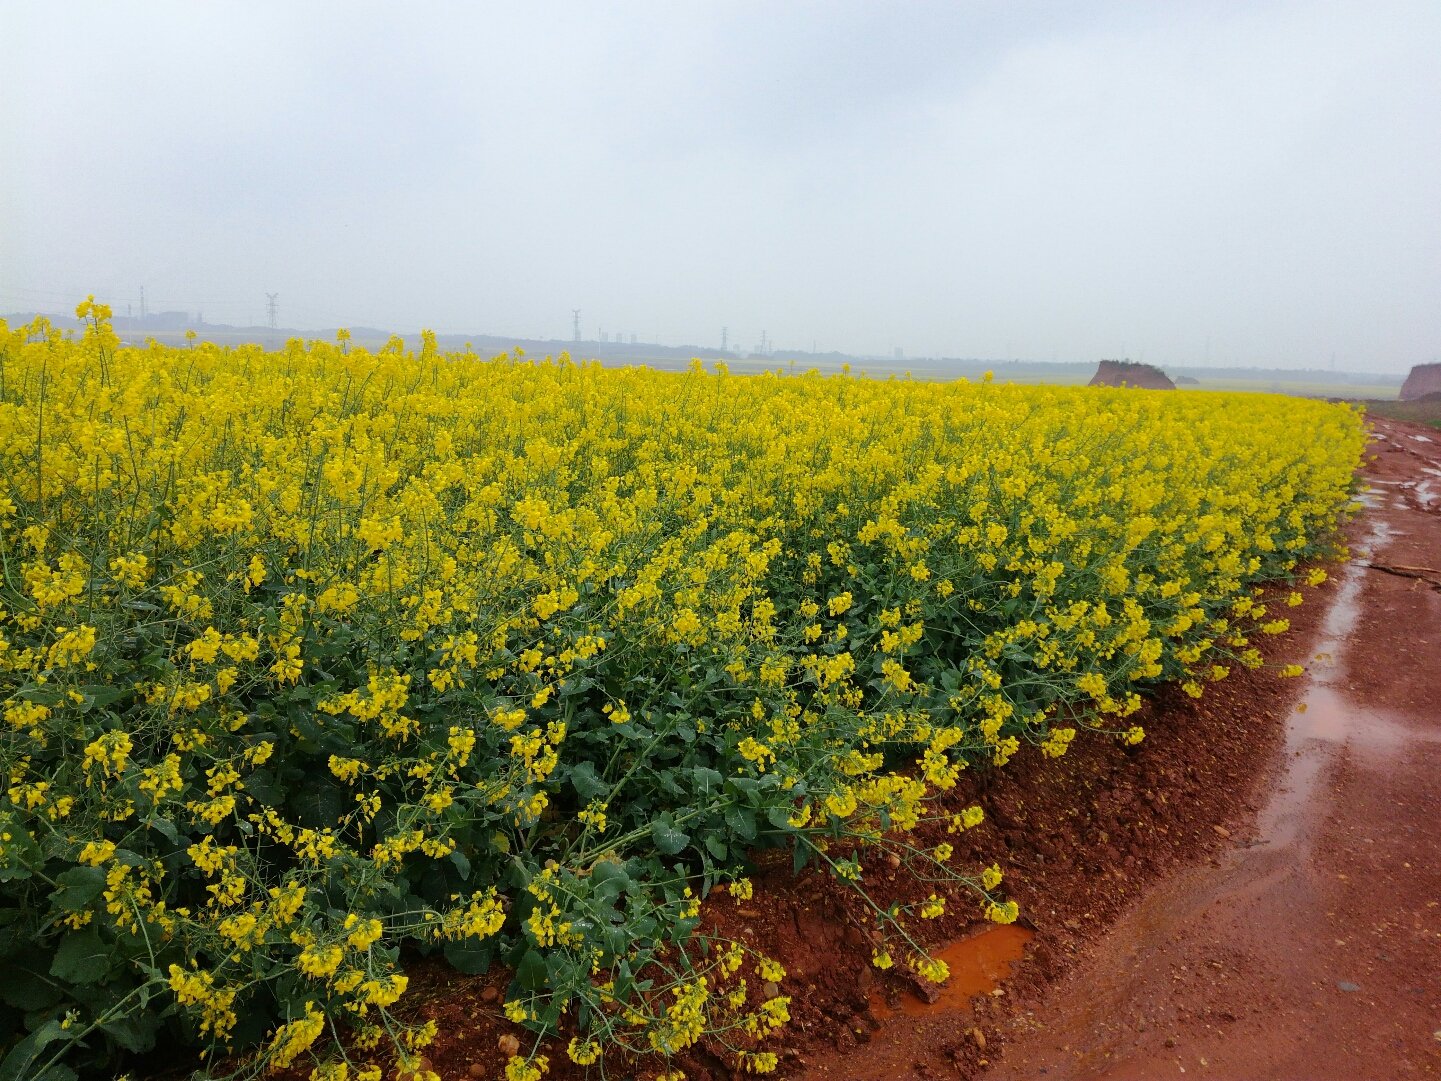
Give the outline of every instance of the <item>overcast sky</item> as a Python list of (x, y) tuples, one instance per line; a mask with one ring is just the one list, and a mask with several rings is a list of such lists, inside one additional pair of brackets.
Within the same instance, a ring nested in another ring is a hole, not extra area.
[(763, 330), (779, 348), (1049, 360), (1126, 356), (1162, 364), (1267, 364), (1397, 372), (1441, 355), (1441, 2), (1355, 2), (745, 3), (92, 3), (0, 0), (0, 311), (64, 309), (91, 290), (125, 309), (145, 286), (148, 309), (202, 310), (208, 322), (261, 323), (267, 291), (280, 293), (281, 324), (307, 329), (346, 325), (569, 338), (576, 307), (588, 339), (604, 330), (672, 344), (755, 344)]

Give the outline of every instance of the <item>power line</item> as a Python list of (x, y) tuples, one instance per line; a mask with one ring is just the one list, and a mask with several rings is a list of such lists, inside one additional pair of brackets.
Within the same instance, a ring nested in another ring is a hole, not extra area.
[[(105, 290), (58, 291), (33, 289), (0, 284), (0, 294), (21, 298), (37, 298), (58, 302), (79, 302), (89, 291), (110, 304), (129, 303), (138, 303), (138, 296), (121, 296)], [(229, 299), (208, 298), (197, 299), (171, 298), (164, 303), (191, 306), (212, 306), (237, 308), (250, 306), (252, 302)]]

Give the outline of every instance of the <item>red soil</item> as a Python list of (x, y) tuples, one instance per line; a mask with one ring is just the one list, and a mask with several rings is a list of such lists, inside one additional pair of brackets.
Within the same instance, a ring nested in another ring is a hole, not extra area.
[(1088, 385), (1095, 386), (1129, 387), (1147, 389), (1175, 389), (1175, 384), (1165, 373), (1155, 366), (1138, 362), (1109, 360), (1102, 360)]
[(1427, 395), (1441, 393), (1441, 364), (1434, 363), (1417, 365), (1413, 367), (1403, 385), (1399, 395), (1400, 399), (1405, 401), (1421, 399)]

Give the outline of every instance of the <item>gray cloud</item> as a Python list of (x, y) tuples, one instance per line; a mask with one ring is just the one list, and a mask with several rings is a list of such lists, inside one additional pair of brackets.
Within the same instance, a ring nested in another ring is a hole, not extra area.
[(1432, 204), (1441, 155), (1441, 7), (1429, 2), (1314, 3), (930, 3), (458, 5), (136, 4), (7, 5), (7, 59), (0, 73), (0, 135), (9, 151), (0, 180), (0, 310), (53, 305), (85, 291), (132, 299), (143, 282), (153, 306), (202, 308), (211, 321), (259, 321), (266, 291), (279, 290), (286, 322), (311, 328), (339, 323), (568, 337), (570, 307), (582, 307), (586, 324), (669, 342), (755, 341), (763, 328), (779, 346), (974, 356), (1090, 359), (1122, 353), (1164, 363), (1319, 365), (1394, 371), (1441, 355), (1441, 221)]

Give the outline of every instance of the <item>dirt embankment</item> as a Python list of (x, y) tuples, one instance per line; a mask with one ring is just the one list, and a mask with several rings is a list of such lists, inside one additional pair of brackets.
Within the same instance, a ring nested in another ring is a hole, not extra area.
[(1088, 385), (1095, 386), (1128, 387), (1146, 389), (1175, 390), (1175, 383), (1160, 369), (1152, 365), (1133, 361), (1102, 360)]
[(1418, 400), (1430, 394), (1441, 395), (1441, 363), (1416, 365), (1412, 368), (1399, 393), (1399, 398), (1404, 401)]

